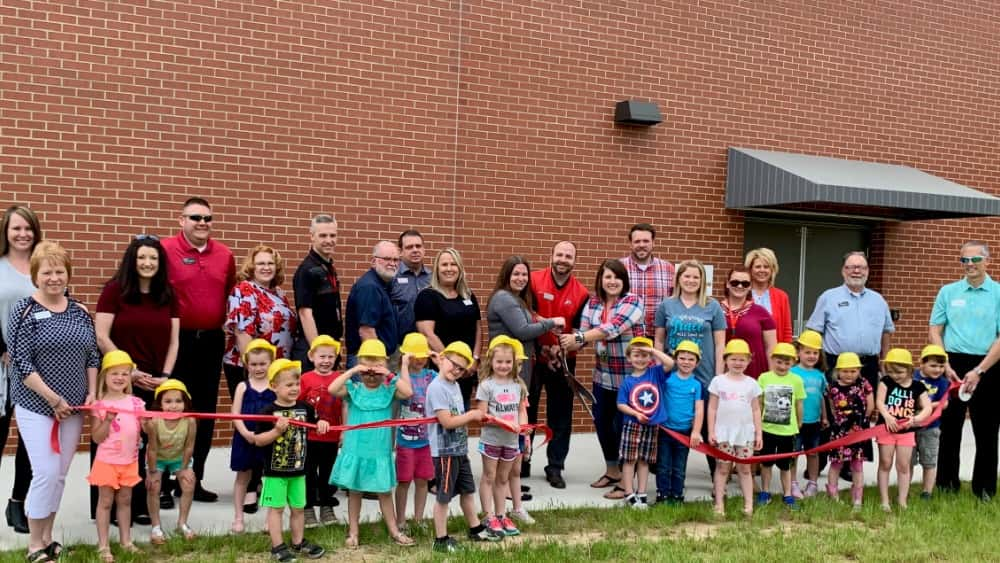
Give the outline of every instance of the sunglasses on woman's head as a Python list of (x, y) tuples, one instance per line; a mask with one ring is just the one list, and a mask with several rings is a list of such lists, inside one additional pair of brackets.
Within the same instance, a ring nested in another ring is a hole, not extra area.
[(143, 241), (148, 240), (156, 242), (160, 240), (156, 235), (146, 234), (138, 234), (133, 238), (137, 241)]
[(729, 280), (729, 286), (733, 288), (738, 288), (740, 287), (745, 288), (749, 288), (751, 285), (751, 281), (747, 280)]

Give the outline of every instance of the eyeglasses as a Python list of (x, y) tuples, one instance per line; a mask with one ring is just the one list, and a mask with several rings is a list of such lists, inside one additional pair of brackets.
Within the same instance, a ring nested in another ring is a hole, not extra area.
[(450, 365), (451, 363), (451, 371), (464, 371), (468, 369), (468, 366), (462, 366), (447, 356), (443, 356), (442, 359), (447, 360)]
[(732, 288), (747, 288), (751, 287), (751, 281), (747, 280), (730, 280), (728, 285)]
[(213, 216), (211, 215), (191, 214), (193, 215), (185, 215), (185, 217), (196, 223), (204, 221), (206, 223), (211, 223), (213, 220)]
[(388, 257), (374, 256), (374, 258), (385, 261), (385, 262), (394, 263), (398, 263), (402, 260), (398, 257)]
[(973, 256), (969, 257), (960, 257), (959, 259), (960, 263), (965, 264), (979, 264), (985, 260), (985, 256)]
[(160, 240), (156, 235), (146, 234), (139, 234), (134, 237), (134, 240), (139, 241), (144, 241), (148, 240), (156, 242)]
[(844, 264), (843, 269), (849, 271), (863, 271), (868, 269), (868, 265), (845, 265)]

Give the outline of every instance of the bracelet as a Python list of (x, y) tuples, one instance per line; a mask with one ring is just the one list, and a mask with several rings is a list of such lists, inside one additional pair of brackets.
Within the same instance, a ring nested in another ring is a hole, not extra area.
[(575, 338), (575, 340), (578, 345), (583, 345), (585, 342), (585, 338), (584, 333), (582, 330), (578, 330), (574, 332)]

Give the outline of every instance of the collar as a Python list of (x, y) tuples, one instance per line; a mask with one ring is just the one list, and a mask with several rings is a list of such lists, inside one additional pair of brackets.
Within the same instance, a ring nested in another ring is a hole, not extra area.
[(570, 282), (574, 280), (573, 274), (571, 273), (567, 276), (566, 281), (562, 284), (558, 283), (554, 276), (554, 272), (551, 266), (545, 268), (547, 273), (552, 282), (555, 287), (561, 289), (566, 286), (570, 284)]
[(864, 296), (868, 292), (868, 288), (864, 287), (861, 291), (856, 293), (850, 289), (850, 287), (845, 283), (841, 286), (846, 293), (850, 296), (859, 298)]
[(309, 251), (309, 255), (313, 257), (314, 259), (327, 266), (332, 267), (333, 262), (325, 258), (311, 247), (310, 247)]
[(184, 235), (183, 231), (179, 231), (177, 237), (181, 250), (187, 253), (192, 252), (204, 254), (210, 252), (213, 246), (213, 239), (209, 238), (204, 248), (199, 250), (198, 248), (193, 246)]
[(419, 273), (414, 273), (411, 269), (407, 268), (405, 270), (398, 272), (396, 277), (405, 276), (409, 275), (409, 276), (417, 278), (426, 275), (431, 275), (431, 271), (427, 267), (427, 266), (422, 264)]
[(986, 274), (982, 283), (978, 287), (974, 287), (969, 284), (966, 277), (964, 277), (960, 280), (960, 284), (962, 284), (962, 290), (965, 291), (980, 291), (978, 290), (986, 291), (989, 284), (992, 284), (992, 280), (988, 274)]

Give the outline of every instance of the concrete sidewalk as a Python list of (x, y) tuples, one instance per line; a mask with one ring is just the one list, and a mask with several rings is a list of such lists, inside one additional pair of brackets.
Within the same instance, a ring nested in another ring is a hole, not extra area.
[[(530, 486), (534, 499), (524, 505), (532, 513), (555, 507), (593, 506), (598, 507), (620, 506), (620, 501), (610, 501), (602, 498), (603, 490), (591, 489), (589, 484), (603, 473), (604, 467), (596, 434), (574, 434), (564, 476), (568, 488), (561, 490), (551, 488), (541, 474), (546, 460), (544, 447), (535, 453), (534, 475), (522, 481)], [(87, 454), (77, 454), (67, 478), (66, 492), (56, 521), (54, 538), (64, 544), (83, 543), (96, 544), (96, 527), (89, 517), (89, 496), (86, 478), (89, 463)], [(220, 494), (218, 503), (194, 503), (189, 524), (200, 534), (225, 534), (229, 532), (234, 512), (232, 504), (233, 473), (228, 469), (229, 448), (215, 448), (208, 459), (209, 472), (205, 480), (205, 487)], [(694, 453), (689, 458), (686, 486), (687, 500), (705, 500), (711, 496), (711, 482), (704, 456)], [(971, 478), (974, 445), (971, 424), (967, 422), (964, 430), (961, 478), (966, 481)], [(15, 534), (0, 521), (0, 551), (27, 547), (27, 535)], [(13, 456), (3, 458), (0, 474), (0, 497), (5, 507), (13, 479)], [(263, 530), (266, 510), (262, 510), (254, 515), (245, 515), (247, 531)], [(379, 518), (377, 501), (364, 501), (362, 512), (362, 520)], [(478, 480), (481, 466), (479, 455), (475, 453), (478, 440), (472, 439), (469, 444), (471, 464)], [(164, 530), (171, 531), (176, 521), (177, 509), (162, 511)], [(132, 531), (137, 542), (148, 542), (150, 527), (137, 525)], [(866, 484), (875, 485), (875, 463), (866, 463), (865, 468)], [(337, 515), (342, 523), (346, 520), (346, 499), (342, 499)], [(452, 513), (459, 513), (458, 502), (452, 504)], [(655, 487), (651, 477), (650, 490), (655, 497)], [(736, 487), (731, 483), (731, 494), (738, 494)], [(919, 480), (919, 467), (914, 480)], [(842, 489), (849, 485), (842, 481)], [(118, 535), (112, 530), (112, 539)], [(430, 505), (426, 513), (430, 517)]]

